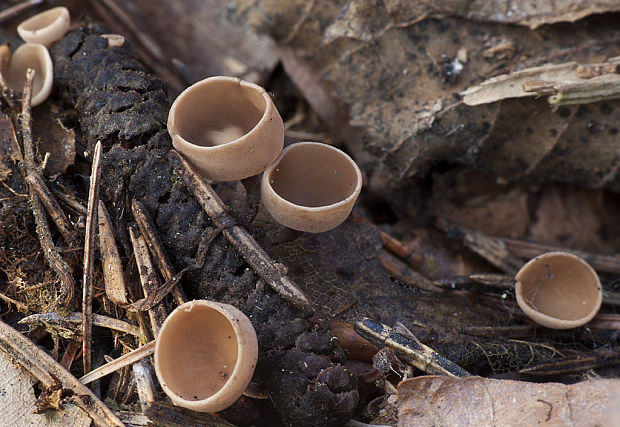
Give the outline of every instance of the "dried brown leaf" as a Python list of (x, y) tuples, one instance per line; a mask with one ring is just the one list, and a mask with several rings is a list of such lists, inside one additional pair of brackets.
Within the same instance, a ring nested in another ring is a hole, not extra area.
[[(620, 101), (599, 102), (586, 107), (606, 110), (608, 115), (595, 122), (604, 122), (602, 139), (587, 144), (590, 155), (583, 155), (586, 145), (578, 142), (588, 137), (594, 118), (587, 121), (577, 114), (578, 107), (561, 107), (554, 113), (544, 101), (505, 101), (469, 106), (462, 102), (459, 94), (494, 75), (507, 74), (522, 80), (496, 83), (502, 88), (485, 87), (485, 99), (491, 101), (525, 94), (522, 84), (534, 80), (550, 80), (569, 73), (577, 78), (578, 87), (562, 83), (551, 87), (558, 102), (580, 102), (604, 99), (598, 91), (588, 99), (588, 91), (601, 90), (603, 84), (613, 84), (590, 75), (616, 70), (605, 66), (583, 67), (578, 64), (598, 64), (620, 53), (612, 17), (598, 16), (571, 25), (551, 26), (535, 32), (526, 27), (491, 24), (486, 21), (534, 25), (561, 17), (571, 20), (592, 8), (583, 1), (553, 6), (550, 2), (528, 2), (515, 9), (506, 2), (468, 2), (466, 7), (461, 2), (349, 1), (318, 2), (290, 1), (284, 7), (276, 0), (237, 0), (237, 16), (255, 28), (268, 32), (276, 39), (285, 69), (316, 112), (345, 143), (369, 176), (369, 188), (388, 197), (394, 197), (407, 178), (423, 175), (436, 163), (462, 164), (491, 172), (502, 181), (529, 180), (579, 183), (588, 186), (615, 186), (620, 149), (613, 137), (618, 128), (612, 125)], [(603, 80), (616, 79), (617, 74), (605, 74)], [(533, 4), (538, 3), (542, 9), (534, 15)], [(555, 62), (561, 65), (545, 65), (541, 70), (537, 66)]]
[(507, 380), (486, 379), (479, 377), (472, 377), (460, 379), (436, 376), (423, 376), (401, 382), (398, 387), (399, 407), (399, 426), (464, 425), (479, 426), (494, 425), (513, 426), (536, 425), (540, 424), (557, 426), (588, 425), (615, 425), (620, 416), (620, 380), (597, 380), (568, 385), (553, 383), (540, 384)]
[(55, 112), (58, 108), (50, 103), (46, 103), (45, 105), (37, 109), (36, 120), (33, 121), (33, 133), (34, 137), (37, 142), (39, 154), (42, 160), (48, 152), (49, 156), (44, 173), (53, 179), (65, 172), (67, 168), (73, 164), (75, 159), (75, 134), (73, 130), (65, 127), (61, 121), (57, 118)]
[[(79, 408), (68, 401), (61, 401), (62, 388), (42, 392), (42, 396), (46, 393), (46, 401), (36, 401), (33, 378), (22, 368), (14, 365), (12, 358), (5, 351), (0, 351), (0, 412), (3, 422), (9, 422), (13, 426), (63, 426), (67, 425), (78, 426), (90, 426), (91, 418)], [(44, 414), (36, 413), (38, 409), (50, 409), (55, 412)]]

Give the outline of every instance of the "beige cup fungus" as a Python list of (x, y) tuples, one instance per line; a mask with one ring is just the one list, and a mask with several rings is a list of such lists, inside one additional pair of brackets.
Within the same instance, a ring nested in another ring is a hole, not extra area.
[(577, 256), (562, 252), (549, 252), (534, 258), (525, 264), (516, 275), (516, 298), (519, 305), (526, 315), (541, 325), (556, 329), (567, 329), (581, 326), (590, 321), (597, 314), (602, 302), (602, 289), (600, 281), (596, 273), (589, 264)]
[(232, 77), (217, 76), (205, 79), (185, 89), (172, 104), (168, 119), (168, 129), (175, 148), (206, 178), (218, 181), (234, 181), (259, 174), (274, 161), (282, 149), (284, 140), (284, 129), (282, 120), (269, 94), (261, 86)]
[(19, 36), (28, 43), (41, 44), (49, 48), (51, 44), (60, 39), (65, 35), (69, 28), (70, 24), (70, 17), (69, 10), (65, 7), (57, 7), (45, 11), (34, 16), (20, 23), (17, 29)]
[(33, 83), (31, 105), (36, 106), (42, 103), (51, 93), (53, 81), (53, 64), (49, 53), (46, 47), (40, 44), (25, 43), (20, 46), (13, 52), (9, 66), (5, 76), (7, 86), (14, 91), (22, 91), (26, 80), (26, 73), (29, 68), (35, 69), (35, 73)]
[(347, 154), (332, 146), (315, 142), (302, 142), (288, 146), (283, 150), (278, 158), (264, 173), (261, 185), (261, 193), (264, 206), (274, 219), (283, 225), (296, 230), (315, 233), (327, 231), (340, 225), (349, 215), (362, 188), (362, 177), (359, 167)]
[(174, 404), (193, 410), (203, 412), (216, 412), (224, 409), (231, 405), (243, 394), (251, 379), (257, 362), (258, 348), (256, 333), (248, 318), (240, 311), (231, 305), (203, 300), (194, 300), (177, 307), (166, 319), (157, 337), (154, 357), (156, 374), (164, 392), (168, 395)]

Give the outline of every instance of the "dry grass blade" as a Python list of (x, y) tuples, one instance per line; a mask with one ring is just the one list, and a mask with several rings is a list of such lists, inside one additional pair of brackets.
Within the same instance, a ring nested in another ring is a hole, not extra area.
[[(53, 324), (59, 324), (65, 322), (80, 324), (82, 323), (82, 313), (76, 312), (65, 317), (53, 312), (48, 313), (41, 313), (28, 316), (20, 320), (17, 324), (40, 324), (44, 323)], [(127, 322), (117, 319), (97, 314), (93, 314), (92, 319), (92, 323), (94, 326), (101, 327), (121, 332), (140, 337), (141, 333), (138, 327)]]
[(98, 203), (99, 183), (101, 171), (101, 164), (102, 146), (100, 141), (95, 145), (90, 182), (89, 197), (87, 211), (84, 251), (84, 262), (82, 312), (83, 318), (82, 328), (83, 338), (83, 360), (84, 372), (87, 373), (91, 370), (92, 364), (91, 356), (92, 312), (92, 303), (93, 285), (92, 281), (93, 271)]
[(72, 390), (76, 396), (75, 403), (91, 416), (95, 424), (99, 426), (120, 426), (124, 425), (111, 410), (96, 397), (93, 393), (46, 353), (17, 331), (0, 320), (0, 345), (20, 364), (46, 387), (50, 387), (56, 384), (55, 378), (61, 381), (62, 387)]
[(413, 286), (432, 292), (441, 292), (440, 288), (436, 286), (428, 279), (418, 272), (416, 271), (399, 258), (394, 255), (390, 252), (383, 250), (379, 257), (381, 263), (386, 271), (391, 275), (399, 279), (408, 285)]
[[(159, 268), (161, 274), (165, 281), (169, 281), (173, 279), (174, 273), (174, 269), (157, 234), (152, 220), (145, 207), (138, 200), (132, 200), (132, 211), (134, 218), (152, 253)], [(177, 285), (171, 290), (176, 301), (179, 305), (187, 301), (182, 291)]]
[(263, 280), (287, 301), (302, 311), (310, 313), (314, 311), (310, 302), (306, 296), (292, 280), (283, 271), (285, 267), (272, 260), (269, 256), (258, 244), (245, 228), (237, 225), (224, 204), (211, 186), (207, 184), (175, 150), (170, 150), (169, 158), (172, 163), (176, 173), (180, 176), (189, 190), (194, 196), (214, 223), (219, 227), (223, 228), (223, 233), (235, 249)]
[[(146, 241), (135, 224), (129, 227), (129, 232), (134, 251), (134, 254), (139, 274), (142, 287), (145, 297), (157, 292), (159, 285), (159, 280), (154, 269), (149, 253)], [(164, 307), (158, 304), (148, 310), (153, 336), (157, 337), (159, 330), (167, 315)]]
[(396, 352), (401, 359), (426, 373), (443, 375), (451, 377), (466, 377), (472, 375), (462, 368), (422, 343), (414, 337), (410, 338), (400, 334), (389, 327), (380, 323), (364, 317), (363, 321), (356, 322), (355, 329), (360, 335), (379, 347), (389, 347)]
[(103, 202), (99, 200), (98, 217), (99, 244), (101, 253), (101, 258), (105, 288), (106, 295), (114, 304), (125, 304), (127, 303), (125, 282), (121, 260), (119, 252), (114, 236), (112, 224), (108, 213)]
[[(29, 185), (30, 200), (32, 205), (33, 213), (35, 220), (37, 233), (44, 255), (50, 266), (56, 273), (60, 279), (62, 288), (61, 293), (58, 298), (59, 302), (65, 307), (69, 306), (74, 294), (75, 284), (71, 270), (59, 253), (54, 245), (45, 213), (43, 204), (36, 194), (32, 186)], [(31, 106), (32, 86), (35, 73), (33, 69), (28, 69), (26, 76), (21, 117), (23, 146), (24, 152), (23, 158), (24, 162), (25, 176), (32, 175), (40, 175), (39, 170), (35, 163), (34, 156), (34, 146), (32, 132)]]
[(114, 360), (99, 367), (80, 378), (79, 381), (83, 384), (87, 384), (112, 373), (122, 368), (130, 365), (154, 353), (155, 347), (155, 342), (154, 340)]

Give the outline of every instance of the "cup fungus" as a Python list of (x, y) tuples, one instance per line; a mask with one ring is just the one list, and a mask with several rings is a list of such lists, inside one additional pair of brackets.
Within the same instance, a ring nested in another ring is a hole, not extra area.
[(157, 377), (164, 391), (176, 405), (200, 412), (214, 412), (222, 410), (234, 403), (243, 393), (251, 379), (257, 362), (258, 348), (256, 333), (248, 318), (239, 310), (230, 305), (204, 300), (194, 300), (181, 305), (171, 313), (163, 324), (156, 341), (155, 354), (155, 368)]
[(516, 298), (520, 307), (531, 319), (544, 326), (556, 329), (566, 329), (578, 327), (590, 321), (597, 314), (602, 302), (602, 289), (599, 278), (590, 265), (580, 258), (572, 254), (561, 252), (549, 252), (534, 258), (525, 264), (516, 275)]
[(260, 173), (271, 164), (282, 150), (284, 138), (284, 129), (282, 120), (269, 94), (261, 86), (232, 77), (217, 76), (205, 79), (189, 87), (180, 94), (171, 106), (168, 119), (168, 130), (172, 138), (174, 147), (185, 156), (190, 163), (195, 166), (205, 178), (220, 181), (230, 181), (246, 178)]
[(53, 64), (49, 53), (46, 47), (40, 44), (25, 43), (20, 46), (14, 51), (7, 71), (5, 76), (7, 86), (14, 91), (22, 91), (26, 80), (26, 73), (29, 68), (33, 68), (35, 72), (33, 83), (31, 105), (35, 106), (40, 104), (48, 97), (51, 92), (53, 81)]
[(68, 30), (70, 25), (70, 17), (69, 10), (65, 7), (56, 7), (38, 14), (22, 22), (17, 28), (18, 33), (23, 40), (29, 43), (41, 44), (50, 47), (52, 43), (62, 38)]
[(288, 146), (283, 150), (278, 158), (264, 173), (261, 185), (261, 192), (263, 204), (274, 219), (283, 225), (296, 230), (316, 233), (330, 230), (342, 223), (350, 213), (362, 187), (362, 176), (358, 166), (349, 156), (340, 150), (331, 146), (315, 142), (302, 142)]

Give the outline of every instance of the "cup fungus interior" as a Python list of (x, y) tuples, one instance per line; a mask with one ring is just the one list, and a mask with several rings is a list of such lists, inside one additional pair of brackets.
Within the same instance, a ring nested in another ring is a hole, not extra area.
[(199, 305), (195, 305), (189, 310), (178, 310), (173, 313), (174, 318), (170, 319), (166, 328), (162, 328), (158, 337), (159, 345), (158, 363), (163, 381), (171, 391), (183, 399), (190, 401), (204, 400), (216, 394), (226, 383), (233, 373), (237, 362), (238, 352), (238, 346), (236, 334), (228, 318), (213, 308)]
[(586, 263), (575, 257), (565, 254), (555, 254), (537, 258), (525, 266), (516, 276), (521, 285), (521, 293), (526, 303), (535, 310), (550, 317), (563, 320), (578, 320), (587, 316), (598, 306), (598, 295), (600, 291), (600, 283), (596, 274)]
[(46, 48), (42, 45), (24, 44), (16, 50), (11, 59), (10, 65), (6, 73), (6, 82), (9, 87), (16, 91), (22, 91), (24, 87), (26, 79), (26, 73), (29, 67), (35, 70), (33, 82), (32, 93), (33, 97), (42, 90), (45, 82), (45, 73), (50, 71), (46, 69), (44, 58)]
[(359, 178), (357, 170), (350, 159), (342, 152), (324, 144), (314, 143), (300, 143), (289, 147), (282, 155), (276, 164), (270, 169), (268, 179), (273, 190), (281, 197), (294, 204), (307, 207), (318, 207), (330, 205), (343, 201), (354, 194), (359, 182)]
[(66, 9), (63, 7), (56, 7), (36, 15), (24, 21), (20, 24), (22, 29), (34, 32), (50, 25), (62, 16)]
[(251, 131), (259, 122), (263, 116), (267, 107), (264, 97), (265, 92), (260, 90), (253, 86), (241, 83), (237, 80), (211, 80), (184, 94), (177, 102), (175, 115), (176, 129), (179, 136), (191, 143), (200, 146), (211, 147), (229, 143), (241, 137)]

